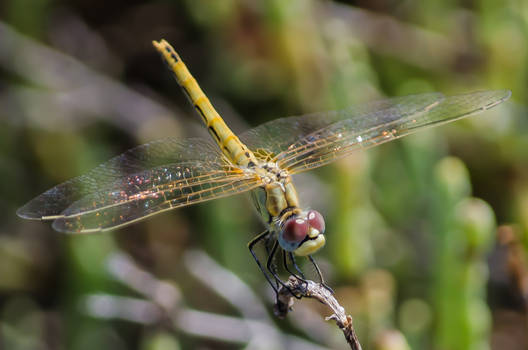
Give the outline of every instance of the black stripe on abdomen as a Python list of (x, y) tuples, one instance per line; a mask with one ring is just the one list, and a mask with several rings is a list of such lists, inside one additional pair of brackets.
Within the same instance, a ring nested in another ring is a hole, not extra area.
[(208, 128), (212, 135), (214, 136), (218, 143), (220, 142), (220, 138), (218, 134), (216, 133), (215, 129), (211, 126), (208, 127)]
[(194, 106), (195, 108), (198, 112), (202, 118), (205, 124), (207, 125), (207, 121), (206, 117), (204, 113), (200, 107), (200, 106), (195, 104)]

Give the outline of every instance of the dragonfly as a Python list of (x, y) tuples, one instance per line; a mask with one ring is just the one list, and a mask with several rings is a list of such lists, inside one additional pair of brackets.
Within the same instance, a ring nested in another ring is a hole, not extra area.
[[(376, 146), (433, 126), (451, 122), (489, 109), (507, 100), (512, 93), (508, 90), (483, 91), (445, 97), (442, 93), (426, 93), (380, 100), (342, 110), (288, 117), (267, 122), (237, 136), (229, 128), (215, 109), (172, 46), (165, 39), (153, 44), (205, 125), (213, 140), (198, 138), (183, 139), (169, 138), (138, 146), (98, 166), (89, 172), (53, 187), (21, 207), (16, 213), (22, 218), (52, 221), (54, 230), (71, 233), (87, 233), (115, 229), (169, 210), (249, 191), (253, 203), (266, 229), (248, 243), (249, 251), (275, 292), (286, 284), (280, 279), (274, 259), (281, 251), (284, 269), (303, 280), (305, 276), (296, 263), (296, 257), (307, 257), (314, 265), (323, 286), (325, 282), (312, 255), (325, 245), (325, 221), (320, 213), (301, 204), (291, 176), (328, 164), (360, 150)], [(264, 241), (268, 254), (265, 268), (257, 257), (254, 246)], [(296, 273), (290, 271), (294, 266)]]

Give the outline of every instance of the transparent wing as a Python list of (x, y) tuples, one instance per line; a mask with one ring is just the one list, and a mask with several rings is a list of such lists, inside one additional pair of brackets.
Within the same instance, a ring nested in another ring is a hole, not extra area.
[(427, 93), (418, 95), (392, 98), (371, 102), (357, 106), (350, 107), (343, 110), (309, 114), (276, 119), (258, 126), (239, 135), (240, 140), (253, 151), (262, 150), (277, 155), (306, 136), (340, 121), (355, 119), (358, 128), (366, 128), (368, 124), (376, 123), (371, 117), (382, 114), (388, 118), (402, 113), (405, 109), (409, 115), (423, 109), (443, 99), (443, 95), (439, 93)]
[(234, 194), (249, 190), (259, 185), (257, 178), (251, 172), (232, 165), (222, 156), (215, 145), (203, 139), (195, 139), (179, 140), (170, 138), (146, 144), (130, 150), (100, 165), (85, 175), (70, 180), (51, 189), (34, 199), (18, 210), (17, 215), (30, 219), (55, 220), (53, 226), (56, 230), (66, 232), (90, 232), (111, 229), (134, 222), (163, 211)]
[(275, 158), (280, 168), (286, 169), (292, 174), (301, 172), (327, 164), (339, 158), (343, 157), (360, 148), (372, 147), (404, 136), (425, 128), (449, 122), (484, 111), (493, 107), (508, 99), (512, 93), (507, 90), (487, 91), (440, 98), (435, 102), (425, 105), (416, 104), (417, 99), (421, 100), (421, 95), (414, 95), (401, 98), (398, 104), (385, 110), (376, 111), (358, 118), (341, 120), (324, 128), (307, 135), (291, 145)]
[[(413, 95), (375, 102), (362, 107), (334, 112), (287, 118), (267, 123), (248, 132), (247, 139), (252, 146), (266, 148), (275, 154), (274, 159), (282, 169), (286, 169), (292, 174), (297, 173), (321, 166), (348, 155), (357, 149), (371, 147), (409, 134), (424, 128), (456, 120), (488, 109), (508, 99), (512, 93), (507, 90), (486, 91), (448, 97), (438, 94)], [(281, 142), (282, 135), (287, 135), (288, 143)], [(324, 120), (319, 124), (314, 120), (318, 117)], [(261, 140), (258, 135), (265, 135), (266, 140)], [(305, 119), (309, 127), (303, 127)], [(293, 137), (298, 138), (292, 142)]]

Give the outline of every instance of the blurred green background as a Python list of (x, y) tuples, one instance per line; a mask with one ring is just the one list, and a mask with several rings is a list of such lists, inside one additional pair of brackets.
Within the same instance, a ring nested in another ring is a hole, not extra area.
[(246, 243), (263, 228), (243, 194), (162, 214), (148, 220), (107, 234), (72, 236), (55, 233), (47, 223), (23, 221), (14, 214), (17, 208), (52, 186), (83, 173), (135, 145), (168, 136), (208, 136), (150, 43), (164, 37), (174, 46), (228, 124), (236, 133), (274, 118), (343, 107), (383, 97), (433, 91), (455, 94), (482, 89), (512, 89), (513, 99), (487, 113), (387, 144), (294, 179), (304, 202), (326, 216), (327, 246), (316, 256), (327, 279), (354, 322), (364, 349), (528, 349), (527, 313), (528, 273), (526, 257), (528, 225), (528, 121), (525, 107), (528, 85), (528, 2), (520, 0), (427, 1), (207, 0), (110, 1), (92, 0), (2, 0), (0, 10), (0, 349), (338, 349), (347, 347), (337, 328), (322, 319), (330, 313), (315, 302), (302, 300), (284, 321), (272, 317), (273, 295), (246, 248)]

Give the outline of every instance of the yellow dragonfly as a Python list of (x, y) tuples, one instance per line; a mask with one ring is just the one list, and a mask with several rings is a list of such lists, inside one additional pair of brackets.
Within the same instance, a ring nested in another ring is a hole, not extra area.
[[(314, 265), (322, 283), (323, 279), (311, 255), (325, 245), (325, 222), (320, 212), (306, 209), (300, 202), (291, 176), (332, 162), (358, 150), (375, 146), (432, 126), (449, 122), (487, 110), (507, 100), (512, 93), (507, 90), (485, 91), (447, 97), (439, 93), (428, 93), (387, 99), (343, 110), (289, 117), (268, 122), (237, 136), (231, 131), (214, 108), (171, 45), (163, 40), (153, 44), (202, 119), (214, 141), (198, 138), (181, 140), (172, 138), (152, 142), (132, 149), (100, 165), (91, 171), (48, 190), (19, 209), (17, 215), (27, 219), (53, 220), (53, 228), (58, 231), (80, 233), (110, 230), (144, 219), (155, 214), (180, 207), (249, 191), (255, 206), (267, 229), (254, 238), (247, 246), (268, 281), (276, 291), (282, 282), (272, 261), (277, 251), (282, 250), (284, 265), (288, 272), (288, 258), (303, 279), (305, 277), (295, 263), (295, 256), (307, 256)], [(269, 247), (266, 269), (261, 265), (254, 251), (254, 245), (262, 241)]]

